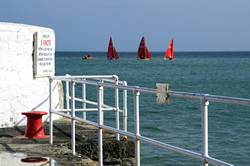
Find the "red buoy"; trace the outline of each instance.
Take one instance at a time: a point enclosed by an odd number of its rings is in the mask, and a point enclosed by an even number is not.
[[[47,114],[47,112],[38,111],[34,111],[32,112],[22,112],[22,115],[26,115],[27,117],[27,124],[25,132],[25,137],[30,138],[39,139],[44,138],[48,138],[47,134],[46,136],[44,130],[44,129],[42,125],[42,116]]]

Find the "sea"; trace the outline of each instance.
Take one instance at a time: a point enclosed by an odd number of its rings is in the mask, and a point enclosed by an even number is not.
[[[163,60],[164,52],[151,52],[151,61],[137,60],[136,56],[136,52],[123,52],[119,53],[120,58],[117,60],[107,60],[106,56],[106,52],[56,52],[56,75],[118,75],[120,80],[127,81],[128,85],[145,87],[150,88],[155,88],[157,83],[165,83],[169,84],[169,89],[173,91],[178,91],[200,93],[215,95],[245,98],[250,99],[250,52],[233,52],[176,52],[174,61],[167,61]],[[201,135],[201,106],[199,100],[194,100],[170,97],[170,102],[167,104],[157,104],[155,95],[145,93],[141,93],[140,98],[140,129],[141,135],[169,144],[201,153],[202,138]],[[210,102],[208,114],[209,130],[209,155],[214,158],[236,165],[241,166],[249,165],[250,155],[250,106],[243,106]],[[184,165],[186,166],[201,165],[201,161],[194,159],[169,151],[164,151],[151,145],[142,142],[141,147],[141,165],[163,166],[166,165]],[[128,92],[128,130],[134,133],[133,92]],[[104,89],[105,95],[104,103],[114,105],[114,89]],[[115,114],[111,112],[106,112],[104,122],[106,125],[115,126]],[[87,86],[87,99],[96,100],[97,92],[95,87]],[[81,60],[85,54],[92,54],[93,60]],[[96,121],[96,113],[88,113],[87,118]],[[81,95],[80,86],[75,94]],[[122,100],[119,105],[122,107]],[[122,92],[119,97],[122,98]]]

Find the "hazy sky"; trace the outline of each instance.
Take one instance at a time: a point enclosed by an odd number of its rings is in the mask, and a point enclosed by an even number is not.
[[[175,50],[180,51],[234,51],[241,50],[243,51],[250,50],[250,0],[175,0],[173,1],[167,0],[69,0],[0,0],[0,22],[9,22],[22,23],[43,26],[53,28],[56,34],[56,47],[57,51],[107,51],[109,36],[112,36],[115,45],[118,51],[136,51],[142,36],[145,36],[148,46],[151,51],[165,51],[168,46],[170,38],[173,37],[175,42]]]

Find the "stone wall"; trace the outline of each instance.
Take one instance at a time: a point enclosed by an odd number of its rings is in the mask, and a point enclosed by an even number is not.
[[[33,63],[33,36],[35,32],[51,32],[55,37],[53,29],[47,28],[21,24],[7,23],[0,23],[0,128],[7,127],[11,127],[15,125],[26,125],[26,118],[20,112],[35,111],[48,111],[49,105],[48,99],[49,91],[49,81],[47,77],[37,78],[34,77]],[[56,81],[53,86],[54,93],[53,98],[53,107],[57,106],[62,107],[63,103],[59,103],[60,93],[62,98],[62,92],[59,92],[60,91],[57,85],[62,85]],[[44,116],[43,120],[48,117]]]

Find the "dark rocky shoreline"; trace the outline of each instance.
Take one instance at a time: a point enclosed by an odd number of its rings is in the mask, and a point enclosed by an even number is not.
[[[71,154],[70,133],[71,130],[70,121],[65,119],[54,121],[54,145],[49,145],[49,139],[27,139],[23,137],[25,127],[5,128],[0,128],[0,151],[7,151],[13,153],[21,152],[26,154],[29,156],[33,156],[50,157],[56,160],[59,165],[87,165],[91,166],[98,165],[98,143],[97,130],[95,127],[82,123],[76,123],[76,150],[77,154],[74,156]],[[134,142],[128,139],[124,139],[120,141],[115,140],[115,136],[114,134],[104,130],[103,135],[104,140],[103,143],[103,157],[104,165],[115,165],[130,166],[135,165],[134,158]],[[45,133],[48,133],[48,123],[44,123]]]

